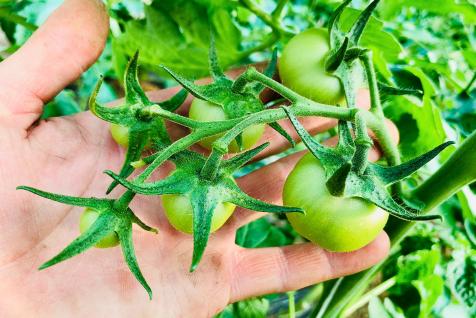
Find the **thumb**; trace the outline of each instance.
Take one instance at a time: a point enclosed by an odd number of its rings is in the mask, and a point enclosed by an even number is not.
[[[104,47],[108,32],[108,17],[103,4],[98,0],[67,0],[60,6],[20,49],[0,64],[0,117],[14,117],[15,125],[19,125],[21,129],[26,129],[41,115],[43,105],[57,94],[67,85],[76,79],[98,58]]]

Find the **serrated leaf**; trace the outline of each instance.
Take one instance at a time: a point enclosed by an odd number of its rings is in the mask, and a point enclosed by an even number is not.
[[[476,315],[476,255],[473,253],[466,255],[460,253],[448,266],[448,281],[454,294],[468,309],[472,315]]]

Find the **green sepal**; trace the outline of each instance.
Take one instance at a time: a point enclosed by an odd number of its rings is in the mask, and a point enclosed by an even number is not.
[[[210,34],[209,58],[209,65],[210,73],[213,79],[218,80],[226,77],[222,69],[219,64],[219,60],[218,60],[215,42],[215,36],[213,31],[211,31]]]
[[[133,57],[129,62],[126,68],[124,77],[125,91],[125,99],[127,104],[153,105],[152,104],[145,94],[140,84],[138,76],[138,65],[139,51],[136,51]]]
[[[386,185],[392,184],[410,175],[426,164],[438,155],[442,151],[447,147],[455,143],[452,141],[448,141],[423,154],[422,155],[397,166],[385,167],[375,164],[371,163],[368,168],[373,174],[377,175],[380,180]]]
[[[356,102],[355,97],[360,84],[355,78],[362,78],[361,74],[357,74],[360,76],[354,76],[354,73],[361,73],[362,71],[355,62],[365,51],[365,49],[359,48],[358,44],[362,34],[369,20],[372,13],[380,0],[375,0],[368,5],[360,14],[350,30],[346,33],[339,29],[339,25],[338,21],[342,13],[351,1],[346,0],[336,9],[329,23],[329,28],[331,52],[326,61],[326,70],[333,71],[334,75],[340,79],[344,89],[346,101],[349,108],[356,108]]]
[[[252,159],[270,143],[266,143],[257,147],[234,156],[226,160],[213,160],[214,152],[207,158],[200,154],[186,150],[177,154],[174,159],[177,168],[165,179],[153,182],[128,181],[110,171],[104,172],[129,190],[139,194],[152,195],[172,194],[185,195],[190,198],[193,212],[193,224],[194,248],[191,271],[196,268],[205,250],[210,232],[210,223],[215,208],[219,203],[229,202],[242,207],[259,211],[274,213],[285,213],[294,212],[303,213],[302,209],[294,207],[286,207],[275,205],[250,197],[237,186],[232,176],[234,172]],[[206,163],[217,168],[213,178],[204,178],[202,174]]]
[[[325,67],[327,72],[334,72],[340,65],[343,62],[346,55],[347,50],[349,43],[349,38],[346,36],[338,49],[326,59],[326,62]]]
[[[202,257],[208,242],[211,228],[211,222],[214,211],[221,199],[221,194],[214,187],[210,187],[205,181],[204,184],[199,185],[192,191],[190,196],[192,208],[193,234],[194,247],[190,272],[193,272],[197,267]]]
[[[294,140],[281,125],[277,122],[272,122],[274,123],[269,123],[268,125],[282,136],[290,143],[291,147],[293,147],[294,148],[296,144]]]
[[[122,177],[116,174],[111,171],[107,170],[105,173],[126,188],[136,193],[146,195],[178,194],[183,194],[187,193],[194,184],[188,177],[187,173],[180,170],[177,170],[169,176],[164,179],[155,182],[149,183],[144,183],[133,181],[128,181]]]
[[[220,68],[214,43],[214,37],[212,33],[211,36],[209,55],[209,59],[210,71],[213,81],[212,83],[204,85],[197,85],[191,80],[184,77],[165,66],[160,66],[168,73],[181,85],[194,96],[205,101],[221,106],[225,114],[228,119],[238,118],[243,116],[263,110],[264,106],[259,97],[259,95],[263,88],[262,85],[249,86],[245,87],[239,92],[232,89],[234,82],[224,74],[222,69]],[[274,73],[276,66],[276,52],[273,58],[267,69],[268,74]],[[236,141],[239,143],[239,139]]]
[[[355,142],[351,137],[349,124],[342,121],[339,122],[339,142],[335,148],[328,148],[323,146],[310,136],[294,115],[289,107],[283,107],[294,127],[308,149],[320,162],[326,173],[326,185],[330,193],[335,196],[350,197],[360,197],[373,203],[395,216],[410,221],[425,220],[441,218],[437,215],[423,215],[419,214],[423,206],[416,209],[405,204],[403,200],[398,198],[394,199],[387,189],[387,185],[398,181],[408,176],[432,159],[445,148],[452,143],[448,142],[415,159],[397,166],[385,167],[369,162],[363,173],[358,173],[352,169],[352,161],[355,151]]]
[[[125,90],[125,101],[123,105],[112,108],[102,106],[97,103],[96,98],[102,82],[102,77],[99,81],[89,100],[89,108],[96,116],[106,121],[128,128],[129,132],[128,148],[119,175],[125,178],[132,174],[135,168],[132,163],[140,159],[142,153],[148,143],[155,148],[160,149],[171,142],[163,120],[159,118],[153,119],[139,116],[141,109],[154,105],[147,97],[141,87],[138,77],[138,51],[128,63],[124,76]],[[186,90],[181,90],[168,100],[158,103],[159,106],[172,112],[182,105],[187,96]],[[117,186],[117,182],[112,182],[105,193],[108,194]]]
[[[350,39],[349,37],[350,42],[353,46],[357,46],[361,37],[362,34],[373,12],[378,4],[380,0],[374,0],[363,10],[359,16],[349,32]]]
[[[305,214],[304,210],[300,208],[296,207],[280,206],[265,202],[257,199],[250,196],[244,192],[233,182],[229,181],[227,185],[227,201],[241,207],[251,210],[263,212],[274,213],[298,213]]]
[[[28,191],[34,194],[50,200],[70,205],[74,206],[83,207],[87,207],[97,209],[103,209],[109,207],[113,201],[109,199],[102,199],[93,197],[89,198],[76,197],[57,194],[44,191],[32,187],[26,186],[19,186],[15,189],[19,190],[23,190]]]
[[[38,270],[42,270],[61,262],[73,257],[91,248],[106,236],[114,231],[118,222],[118,220],[112,212],[108,211],[101,211],[98,217],[91,227],[72,242],[58,254],[54,257],[40,266]]]
[[[395,87],[393,87],[380,82],[378,82],[378,87],[379,91],[381,94],[392,95],[412,95],[417,97],[421,97],[423,96],[423,92],[421,90],[417,89]]]
[[[99,215],[93,224],[83,233],[74,240],[64,249],[54,257],[40,266],[39,269],[42,270],[71,258],[87,250],[95,245],[102,239],[113,231],[117,233],[122,247],[125,259],[131,271],[140,283],[144,286],[150,297],[152,297],[152,292],[141,273],[134,253],[134,249],[132,243],[132,223],[136,224],[148,231],[158,233],[157,230],[147,225],[135,215],[130,208],[122,209],[117,207],[116,201],[110,199],[94,198],[85,198],[68,196],[56,194],[25,186],[19,186],[17,189],[25,190],[45,198],[58,202],[76,206],[91,208],[99,212]]]
[[[168,100],[161,102],[158,103],[163,109],[171,112],[175,112],[184,102],[187,98],[188,94],[187,90],[183,89],[180,90],[180,91],[173,96]]]
[[[335,47],[339,46],[342,41],[343,35],[344,34],[339,28],[338,22],[341,15],[344,10],[349,4],[352,0],[345,0],[342,4],[337,7],[333,13],[329,21],[328,27],[328,31],[330,36],[330,41],[331,47]]]
[[[243,134],[242,132],[238,134],[235,138],[236,143],[237,143],[238,150],[240,153],[243,149]]]
[[[272,54],[271,59],[267,66],[263,72],[263,74],[270,78],[272,78],[274,75],[276,71],[277,67],[277,58],[278,52],[277,48],[274,48]],[[261,83],[258,83],[254,84],[253,89],[257,94],[259,94],[265,89],[265,85]]]
[[[144,288],[147,292],[151,301],[152,299],[152,291],[150,287],[144,277],[139,267],[135,253],[134,248],[132,237],[132,223],[122,219],[117,228],[117,234],[119,238],[124,258],[130,270],[138,281]]]
[[[266,142],[252,149],[246,151],[242,153],[238,154],[227,160],[222,163],[221,167],[224,172],[231,175],[235,171],[242,167],[256,156],[260,152],[269,146],[270,142]]]
[[[147,143],[150,140],[149,135],[149,130],[145,129],[143,131],[141,126],[136,128],[132,127],[129,131],[129,145],[127,149],[126,155],[119,173],[120,176],[126,178],[133,173],[135,168],[131,165],[131,163],[140,159],[141,155],[144,150]],[[108,194],[117,186],[118,182],[112,182],[107,189],[106,194]]]

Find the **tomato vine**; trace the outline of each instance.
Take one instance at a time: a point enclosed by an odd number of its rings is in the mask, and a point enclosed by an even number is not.
[[[251,66],[234,80],[227,77],[219,65],[212,32],[209,53],[210,72],[213,80],[211,84],[199,85],[167,67],[162,67],[184,88],[169,100],[157,103],[150,101],[140,85],[137,75],[139,53],[134,54],[124,74],[125,98],[123,105],[111,108],[100,105],[96,100],[103,80],[100,79],[89,101],[89,108],[98,118],[128,129],[127,152],[120,172],[105,171],[113,180],[106,191],[107,195],[120,183],[126,190],[119,199],[81,198],[55,194],[25,186],[17,187],[51,200],[94,210],[99,214],[91,226],[56,256],[42,265],[43,269],[68,259],[91,248],[112,233],[116,233],[126,261],[131,271],[152,298],[152,291],[141,272],[135,256],[132,240],[132,223],[150,232],[158,231],[143,223],[129,207],[136,194],[155,195],[180,195],[189,198],[192,209],[192,229],[194,248],[190,270],[195,270],[199,264],[208,242],[214,212],[219,204],[229,203],[253,210],[274,213],[306,213],[301,207],[278,206],[253,198],[241,190],[233,179],[233,173],[251,160],[266,147],[267,143],[225,159],[231,143],[235,142],[239,150],[243,150],[243,132],[254,125],[267,124],[294,145],[293,139],[277,122],[283,119],[289,120],[311,154],[319,160],[325,172],[325,185],[331,195],[338,197],[363,199],[406,221],[428,220],[440,217],[426,213],[458,189],[476,178],[473,172],[470,177],[458,176],[458,182],[449,186],[437,185],[442,191],[435,196],[429,194],[431,189],[447,175],[454,173],[453,167],[463,159],[467,163],[474,148],[474,133],[438,172],[410,194],[402,193],[398,184],[436,156],[452,142],[447,142],[409,161],[401,163],[400,153],[390,137],[380,99],[380,90],[390,94],[420,94],[418,90],[402,89],[378,83],[371,51],[360,44],[362,33],[379,1],[372,1],[359,16],[349,31],[345,32],[339,27],[339,17],[352,0],[347,0],[335,10],[328,29],[330,51],[326,58],[325,70],[339,78],[345,95],[346,107],[325,104],[309,99],[272,78],[276,67],[277,51],[263,74]],[[339,119],[338,129],[339,141],[335,148],[328,148],[315,141],[296,118],[317,116]],[[183,116],[175,112],[184,102],[188,92],[196,98],[220,106],[228,119],[202,122]],[[333,317],[342,310],[349,298],[360,292],[378,269],[375,268],[346,280],[340,280],[336,288],[354,283],[352,288],[329,301],[329,317]],[[278,6],[271,16],[266,15],[243,0],[244,4],[273,28],[272,40],[281,35],[291,35],[279,23],[282,6]],[[356,108],[356,95],[359,82],[354,80],[356,75],[366,79],[370,93],[370,110]],[[271,89],[288,101],[290,105],[267,108],[258,96],[266,88]],[[368,154],[373,144],[367,129],[372,130],[388,165],[368,162]],[[177,167],[167,178],[148,183],[148,178],[169,159]],[[191,133],[173,142],[165,127],[167,121],[189,128]],[[207,157],[188,149],[191,146],[217,134],[221,135],[211,144],[211,152]],[[389,232],[395,241],[404,235],[412,223],[394,220]],[[152,156],[142,157],[143,151],[148,144],[154,152]],[[127,181],[136,168],[146,167],[137,177]]]

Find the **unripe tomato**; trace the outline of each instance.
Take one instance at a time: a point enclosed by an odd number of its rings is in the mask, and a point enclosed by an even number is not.
[[[222,107],[218,105],[196,98],[192,102],[190,107],[189,114],[190,118],[201,122],[210,121],[219,121],[228,119]],[[242,145],[244,150],[249,149],[256,144],[263,134],[265,126],[264,124],[260,124],[247,127],[242,134]],[[207,149],[211,149],[213,142],[224,134],[218,134],[204,139],[199,142],[199,144]],[[229,148],[229,152],[238,152],[239,150],[238,146],[235,140],[230,143]]]
[[[343,88],[339,79],[325,70],[325,63],[330,49],[328,29],[320,28],[311,28],[297,35],[290,40],[284,48],[281,56],[279,60],[279,73],[283,84],[299,94],[317,102],[335,105],[338,104],[344,104],[344,93]]]
[[[86,208],[80,217],[80,221],[79,225],[81,234],[89,229],[99,216],[99,212],[95,210],[90,208]],[[99,248],[106,248],[113,247],[119,245],[119,238],[116,232],[113,231],[98,242],[95,246]]]
[[[184,195],[167,194],[162,196],[162,201],[166,216],[170,224],[176,229],[182,232],[190,234],[193,232],[192,209],[190,199]],[[218,204],[213,213],[211,224],[211,233],[222,227],[232,214],[236,206],[233,204],[227,202]]]
[[[129,140],[129,131],[128,127],[122,126],[117,124],[111,123],[110,126],[110,131],[112,136],[116,143],[125,148],[129,147],[128,146]]]
[[[358,198],[345,198],[332,196],[325,185],[326,179],[324,169],[318,160],[312,154],[308,153],[299,161],[285,182],[283,197],[284,205],[302,207],[307,214],[288,213],[287,217],[293,227],[299,234],[325,249],[336,252],[347,252],[359,249],[373,241],[382,230],[388,220],[388,213],[366,200]]]

